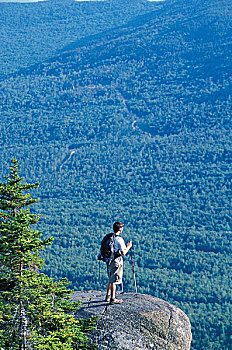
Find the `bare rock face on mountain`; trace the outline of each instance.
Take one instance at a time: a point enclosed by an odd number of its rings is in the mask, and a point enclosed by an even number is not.
[[[88,318],[92,316],[99,316],[96,329],[89,333],[91,343],[96,344],[98,350],[143,350],[147,349],[166,350],[189,350],[192,338],[190,321],[183,311],[163,300],[148,295],[142,294],[125,293],[120,295],[120,299],[123,299],[123,303],[116,305],[110,305],[104,301],[105,295],[103,292],[93,291],[88,292],[74,292],[72,299],[75,301],[81,300],[82,304],[76,315],[79,318]]]

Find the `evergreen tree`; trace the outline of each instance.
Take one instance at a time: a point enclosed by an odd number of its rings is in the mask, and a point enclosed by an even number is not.
[[[16,350],[35,349],[69,350],[74,349],[90,349],[85,333],[93,326],[93,320],[87,321],[75,320],[73,313],[79,305],[70,301],[71,291],[67,289],[68,281],[64,279],[57,282],[40,272],[43,262],[40,256],[40,251],[52,243],[53,238],[41,239],[41,232],[30,228],[38,222],[39,217],[31,213],[29,206],[39,199],[32,199],[28,191],[39,187],[39,183],[33,184],[22,183],[23,178],[19,177],[19,168],[17,160],[12,160],[10,175],[5,177],[7,182],[0,184],[0,302],[0,346],[4,349]]]

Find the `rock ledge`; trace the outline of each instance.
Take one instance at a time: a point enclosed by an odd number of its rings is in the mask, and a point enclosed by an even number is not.
[[[74,292],[72,297],[73,301],[81,300],[82,304],[76,314],[78,318],[88,318],[92,316],[99,316],[96,329],[90,332],[89,336],[92,343],[97,345],[97,350],[143,350],[148,349],[161,350],[189,350],[192,338],[190,321],[183,311],[171,304],[155,297],[143,294],[125,293],[120,295],[120,299],[123,299],[123,303],[118,305],[110,305],[104,301],[105,293],[97,291],[89,291],[87,292]]]

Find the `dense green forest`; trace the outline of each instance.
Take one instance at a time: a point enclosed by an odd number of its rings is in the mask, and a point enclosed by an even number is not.
[[[136,16],[144,14],[161,6],[145,0],[121,0],[91,1],[91,3],[84,1],[79,2],[72,0],[55,0],[43,1],[36,3],[16,3],[16,2],[7,3],[0,1],[0,22],[1,26],[0,37],[1,46],[0,55],[0,74],[4,76],[17,70],[45,60],[53,55],[62,48],[69,45],[76,40],[125,24]]]
[[[96,260],[101,238],[112,229],[112,224],[116,219],[125,222],[124,240],[132,239],[138,291],[162,298],[182,308],[190,318],[193,330],[192,350],[230,350],[232,345],[232,303],[231,296],[232,280],[231,235],[232,231],[231,184],[232,175],[231,100],[231,70],[232,5],[226,1],[169,1],[157,4],[144,1],[122,1],[76,3],[83,26],[74,27],[72,16],[68,17],[73,30],[50,34],[53,23],[58,23],[58,13],[64,5],[59,2],[32,4],[41,9],[52,7],[53,13],[46,12],[51,24],[43,34],[43,42],[38,31],[38,43],[34,44],[40,55],[41,61],[28,49],[27,60],[20,66],[17,55],[22,55],[23,48],[18,41],[16,58],[2,68],[4,72],[0,84],[1,117],[0,124],[0,174],[4,176],[12,157],[16,157],[21,165],[21,173],[29,181],[42,182],[36,194],[41,198],[34,210],[41,215],[39,229],[44,230],[44,236],[55,236],[54,244],[44,254],[46,265],[44,272],[55,278],[67,277],[72,283],[72,288],[80,290],[91,289],[104,290],[107,279],[104,265]],[[124,291],[134,291],[132,268],[126,257]],[[15,17],[19,21],[15,33],[20,33],[20,21],[17,15],[21,5],[15,5]],[[30,10],[28,22],[35,20],[34,12]],[[48,45],[43,54],[42,45]],[[74,9],[74,3],[66,2]],[[83,34],[84,26],[89,29]]]

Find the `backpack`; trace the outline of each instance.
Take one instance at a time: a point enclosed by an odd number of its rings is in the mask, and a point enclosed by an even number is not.
[[[101,260],[107,263],[108,264],[110,264],[110,262],[120,256],[121,256],[121,253],[119,252],[115,252],[114,249],[114,233],[108,233],[103,239],[101,243],[100,252],[98,256],[98,260]]]

